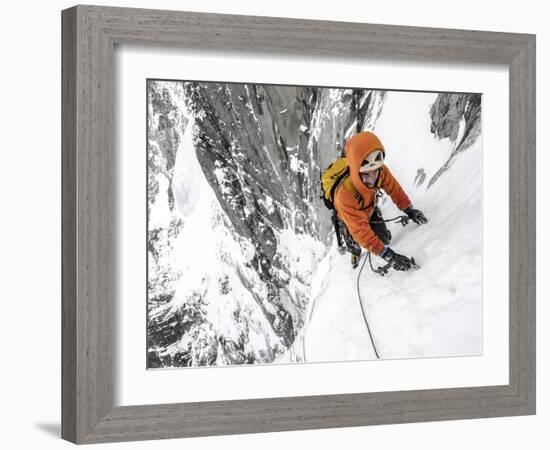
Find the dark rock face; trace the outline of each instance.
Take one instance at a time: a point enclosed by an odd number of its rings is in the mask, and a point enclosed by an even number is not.
[[[183,100],[183,89],[173,85],[163,85],[156,83],[151,83],[148,90],[148,123],[147,208],[148,220],[152,210],[160,202],[165,202],[170,211],[174,211],[174,198],[171,185],[176,154],[187,121],[177,103]],[[157,224],[148,223],[148,238],[147,243],[148,253],[149,275],[148,283],[149,305],[168,303],[174,295],[174,283],[180,276],[169,263],[169,255],[172,251],[172,244],[183,223],[173,214],[167,223]]]
[[[447,93],[443,94],[439,94],[430,111],[432,120],[431,131],[438,139],[448,138],[456,145],[448,160],[440,170],[433,175],[428,184],[428,188],[451,166],[452,162],[457,155],[471,146],[481,133],[481,94],[456,94]]]
[[[298,215],[293,224],[299,232],[315,233],[314,223],[307,219],[307,213],[315,196],[307,182],[307,168],[298,166],[302,161],[310,159],[308,147],[310,119],[315,103],[316,92],[312,89],[213,83],[188,83],[187,90],[199,130],[197,141],[197,155],[209,183],[213,188],[223,209],[227,213],[239,234],[251,239],[256,238],[259,230],[262,235],[258,242],[260,252],[272,259],[274,251],[273,237],[269,230],[273,226],[279,229],[286,225],[283,210],[295,210]],[[267,195],[274,201],[273,208],[268,208],[258,201]],[[254,214],[250,214],[244,207],[249,207]]]
[[[255,297],[277,335],[281,337],[286,347],[292,343],[295,330],[292,316],[283,306],[280,298],[289,296],[285,291],[288,268],[283,266],[277,254],[277,241],[274,231],[290,227],[297,233],[305,233],[318,237],[317,222],[310,217],[318,215],[312,210],[316,205],[316,189],[310,182],[309,171],[306,161],[310,160],[308,145],[311,114],[315,104],[316,90],[307,88],[292,88],[235,84],[231,85],[215,83],[188,83],[186,89],[198,130],[196,141],[197,156],[206,177],[235,230],[242,238],[253,244],[255,253],[249,264],[256,270],[267,288],[267,298]],[[303,298],[294,300],[299,304],[307,300]],[[276,307],[266,309],[265,302]],[[273,276],[276,272],[283,276]]]
[[[178,320],[179,315],[167,316],[165,307],[171,303],[175,293],[175,284],[181,275],[174,267],[172,263],[173,244],[182,226],[181,220],[174,213],[174,198],[171,185],[176,154],[187,121],[178,104],[184,97],[181,85],[152,83],[148,87],[148,95],[147,194],[148,235],[147,239],[148,269],[147,292],[148,325],[147,332],[149,349],[169,344],[181,338],[185,330],[185,324]],[[152,213],[159,207],[167,208],[170,212],[167,222],[159,223],[151,220]],[[148,367],[160,367],[164,365],[170,365],[172,361],[162,360],[155,352],[148,351]]]
[[[286,267],[278,252],[276,232],[290,228],[295,234],[306,234],[327,244],[330,230],[325,209],[320,200],[319,178],[322,169],[341,153],[346,136],[360,131],[367,117],[372,121],[372,92],[361,90],[332,90],[315,88],[212,83],[186,83],[186,91],[198,129],[196,144],[197,155],[207,180],[214,190],[221,206],[239,235],[254,245],[255,254],[249,265],[255,268],[267,288],[267,297],[256,296],[256,300],[286,347],[292,344],[296,333],[303,323],[303,312],[308,300],[309,280],[304,280],[301,291],[289,292],[289,281],[293,276],[291,267]],[[286,302],[281,299],[288,299],[296,307],[289,310]]]
[[[424,169],[423,168],[419,168],[417,171],[417,175],[416,173],[414,180],[414,185],[417,186],[421,186],[424,182],[426,178],[426,174]]]
[[[186,345],[180,345],[176,351],[165,354],[160,354],[150,348],[148,354],[148,368],[155,368],[159,367],[212,365],[217,357],[217,344],[216,337],[211,325],[207,323],[205,318],[204,301],[198,293],[177,309],[163,307],[151,309],[148,319],[148,339],[158,348],[166,348],[186,337]]]

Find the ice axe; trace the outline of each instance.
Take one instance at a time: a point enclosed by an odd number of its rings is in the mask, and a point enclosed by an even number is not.
[[[396,222],[400,223],[404,228],[408,224],[411,219],[409,216],[403,215],[401,216],[399,216],[396,221]]]
[[[383,266],[379,267],[375,269],[372,266],[372,262],[371,264],[371,268],[373,271],[381,276],[385,276],[389,271],[389,270],[392,266],[391,262],[389,262]],[[420,267],[416,262],[413,256],[409,260],[411,268],[416,269],[420,269]],[[369,260],[370,262],[370,257]]]

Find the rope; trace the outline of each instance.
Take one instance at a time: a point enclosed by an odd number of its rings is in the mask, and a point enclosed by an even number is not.
[[[364,259],[357,276],[356,285],[358,297],[363,317],[368,333],[373,349],[377,359],[381,359],[376,347],[367,318],[360,291],[359,280],[367,259],[368,258],[371,270],[376,273],[385,272],[389,265],[376,269],[372,266],[371,255],[369,251]],[[409,222],[410,218],[406,215],[401,215],[393,218],[379,221],[371,221],[371,223],[400,222],[404,227]],[[305,333],[302,336],[302,353],[304,361],[307,363],[305,343]],[[311,316],[313,312],[314,303],[310,312],[309,320],[311,320]]]
[[[356,284],[358,297],[363,317],[369,336],[371,343],[375,353],[377,359],[380,359],[380,357],[375,344],[366,315],[366,314],[361,297],[359,284],[360,276],[364,267],[367,257],[370,262],[370,251],[364,259],[360,269],[358,273]]]
[[[399,222],[403,224],[404,225],[406,225],[410,219],[409,216],[405,215],[401,215],[390,219],[387,219],[379,221],[368,221],[371,223],[376,223],[395,222]]]
[[[358,297],[363,317],[368,333],[371,343],[377,359],[380,359],[380,356],[376,347],[369,324],[367,318],[360,291],[359,280],[367,259],[369,260],[369,264],[372,271],[381,275],[387,272],[387,270],[390,266],[390,264],[386,265],[375,270],[372,264],[370,251],[364,259],[357,276],[356,285]],[[407,225],[410,219],[408,215],[401,215],[392,218],[379,221],[370,221],[370,223],[400,222],[403,226]]]
[[[378,273],[387,267],[375,269],[372,264],[370,251],[364,259],[357,276],[356,285],[358,297],[363,317],[368,333],[376,358],[380,360],[380,357],[374,341],[366,315],[361,296],[359,284],[360,277],[368,257],[370,267],[373,272]],[[373,221],[370,223],[401,222],[405,226],[411,218],[405,215],[401,215],[393,218],[380,221]],[[302,335],[302,356],[304,360],[303,362],[307,362],[305,343],[305,332]],[[310,313],[309,322],[313,313],[313,309],[315,305],[315,298]]]

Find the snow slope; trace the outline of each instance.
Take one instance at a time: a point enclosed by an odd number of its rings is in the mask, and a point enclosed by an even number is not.
[[[372,272],[367,261],[359,279],[359,289],[377,349],[382,359],[467,355],[482,354],[482,332],[481,187],[481,139],[455,159],[451,168],[427,190],[427,182],[448,158],[454,148],[449,139],[437,140],[430,132],[429,108],[437,95],[396,92],[389,92],[374,130],[380,137],[387,151],[387,164],[410,196],[414,206],[422,210],[428,218],[428,224],[421,226],[411,223],[404,228],[399,224],[388,224],[394,237],[390,245],[395,251],[415,258],[421,269],[404,272],[390,271],[384,278]],[[292,348],[279,362],[298,361],[312,362],[374,359],[375,355],[363,319],[356,286],[359,269],[351,269],[349,254],[340,255],[334,245],[320,265],[313,284],[312,297],[305,325]],[[380,203],[385,219],[401,214],[388,197]],[[419,169],[423,169],[426,181],[420,185],[414,181]],[[374,267],[386,264],[381,258],[371,256]]]
[[[222,338],[243,344],[242,353],[255,355],[259,360],[273,348],[279,346],[279,339],[274,333],[255,301],[248,286],[244,284],[240,273],[258,290],[263,287],[255,272],[245,265],[253,250],[243,241],[238,239],[224,220],[225,216],[197,161],[193,140],[194,121],[191,117],[178,150],[174,172],[173,189],[177,211],[184,223],[175,243],[175,265],[181,276],[176,285],[176,292],[173,300],[165,307],[177,309],[194,297],[199,296],[203,299],[208,326],[201,333],[211,335],[211,339]],[[186,336],[166,349],[165,354],[173,354],[179,351],[186,352],[194,344],[192,336]],[[228,364],[223,359],[223,352],[218,351],[216,364]]]

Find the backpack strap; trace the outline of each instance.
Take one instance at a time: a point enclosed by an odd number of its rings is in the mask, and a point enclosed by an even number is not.
[[[344,187],[345,188],[352,193],[358,204],[358,210],[362,210],[366,209],[372,205],[369,205],[365,206],[363,198],[359,192],[354,186],[351,180],[351,177],[348,176],[342,183]]]
[[[345,182],[345,180],[349,179],[349,167],[348,167],[343,174],[342,173],[333,185],[330,192],[330,198],[332,202],[333,204],[334,202],[335,194],[338,188],[341,184]]]

